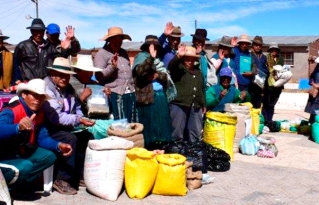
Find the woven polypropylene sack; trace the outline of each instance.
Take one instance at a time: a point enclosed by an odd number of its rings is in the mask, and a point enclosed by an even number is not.
[[[127,155],[125,165],[125,185],[126,191],[129,197],[132,198],[142,199],[150,192],[155,182],[156,177],[158,170],[158,163],[153,153],[153,152],[147,150],[143,148],[133,148],[127,152]]]
[[[204,135],[203,140],[207,143],[212,145],[225,151],[230,155],[232,161],[234,158],[233,145],[234,139],[236,132],[237,117],[236,115],[232,115],[227,113],[213,112],[208,111],[206,114],[206,118],[204,128]]]
[[[234,153],[238,153],[239,151],[239,143],[241,140],[241,139],[250,134],[251,130],[246,130],[252,126],[246,126],[246,123],[249,122],[245,120],[250,119],[251,119],[250,111],[250,107],[245,105],[241,105],[237,103],[226,103],[225,106],[225,112],[227,112],[237,115],[236,134],[234,139],[233,148]]]
[[[127,140],[134,142],[134,147],[144,147],[144,137],[142,133],[142,132],[144,128],[143,124],[139,123],[129,123],[131,130],[127,131],[118,130],[114,130],[111,125],[107,130],[107,132],[109,136],[115,136],[119,137],[124,138]]]
[[[185,157],[179,154],[165,154],[161,155],[157,155],[156,158],[159,163],[159,167],[155,183],[152,192],[154,194],[163,195],[167,195],[184,196],[187,194],[186,177],[186,167],[185,163],[186,159]]]
[[[84,179],[86,186],[87,190],[91,193],[101,198],[106,199],[112,201],[116,201],[121,191],[123,185],[124,177],[124,169],[126,153],[126,150],[106,150],[100,151],[89,149],[91,148],[87,146],[84,167]]]

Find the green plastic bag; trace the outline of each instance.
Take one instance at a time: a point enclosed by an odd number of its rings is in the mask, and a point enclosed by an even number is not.
[[[94,126],[88,128],[88,131],[93,134],[95,139],[102,139],[108,137],[107,130],[113,122],[115,120],[96,120]]]

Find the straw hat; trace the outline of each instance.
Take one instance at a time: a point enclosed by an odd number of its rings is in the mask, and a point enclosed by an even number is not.
[[[81,55],[78,59],[74,64],[71,64],[71,67],[74,67],[85,71],[92,72],[99,72],[103,70],[103,69],[96,67],[93,66],[93,62],[91,56],[92,55]]]
[[[5,40],[9,38],[8,36],[4,36],[2,32],[2,30],[0,30],[0,39],[1,37],[4,41]]]
[[[69,74],[76,74],[75,72],[71,70],[71,66],[69,60],[65,58],[61,57],[58,57],[54,59],[53,66],[51,67],[47,67],[47,69],[54,70],[62,73]]]
[[[186,54],[183,56],[196,57],[194,58],[199,58],[200,56],[196,54],[196,49],[194,47],[190,46],[186,46]]]
[[[240,36],[237,42],[237,43],[244,42],[251,44],[251,39],[250,41],[248,35],[244,34],[240,35]]]
[[[17,95],[20,96],[21,96],[22,92],[25,91],[29,91],[40,95],[44,95],[46,96],[46,100],[51,98],[46,94],[45,89],[45,81],[41,79],[36,79],[38,78],[30,80],[28,83],[22,83],[18,84],[17,89]]]
[[[120,35],[123,36],[123,39],[126,39],[131,41],[132,40],[130,36],[126,34],[123,33],[123,29],[119,27],[111,27],[110,29],[109,27],[107,34],[105,35],[100,39],[98,40],[102,41],[106,41],[106,40],[111,37]]]

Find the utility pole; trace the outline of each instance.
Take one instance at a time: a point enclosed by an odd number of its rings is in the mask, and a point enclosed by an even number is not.
[[[39,18],[38,5],[38,0],[30,0],[36,4],[36,18]]]
[[[197,28],[197,20],[195,20],[195,31]]]

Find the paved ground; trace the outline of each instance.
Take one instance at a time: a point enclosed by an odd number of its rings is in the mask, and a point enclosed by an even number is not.
[[[77,195],[73,196],[64,196],[54,192],[49,197],[43,197],[37,201],[29,202],[15,201],[14,205],[42,204],[55,205],[65,205],[72,204],[83,205],[87,204],[91,205],[106,204],[135,204],[139,205],[170,204],[178,205],[183,204],[201,205],[204,204],[268,204],[291,204],[296,205],[315,204],[319,204],[319,145],[309,140],[307,136],[288,133],[275,133],[266,135],[275,137],[277,141],[276,145],[279,151],[278,157],[273,159],[261,158],[254,156],[247,156],[236,153],[229,171],[220,173],[214,172],[210,172],[211,176],[215,177],[214,182],[199,189],[190,192],[184,197],[179,197],[151,195],[142,200],[134,200],[129,198],[125,192],[121,194],[116,202],[112,202],[100,199],[87,193],[85,189],[81,189]],[[292,111],[277,111],[274,118],[291,120],[299,118],[308,118],[307,113]]]

